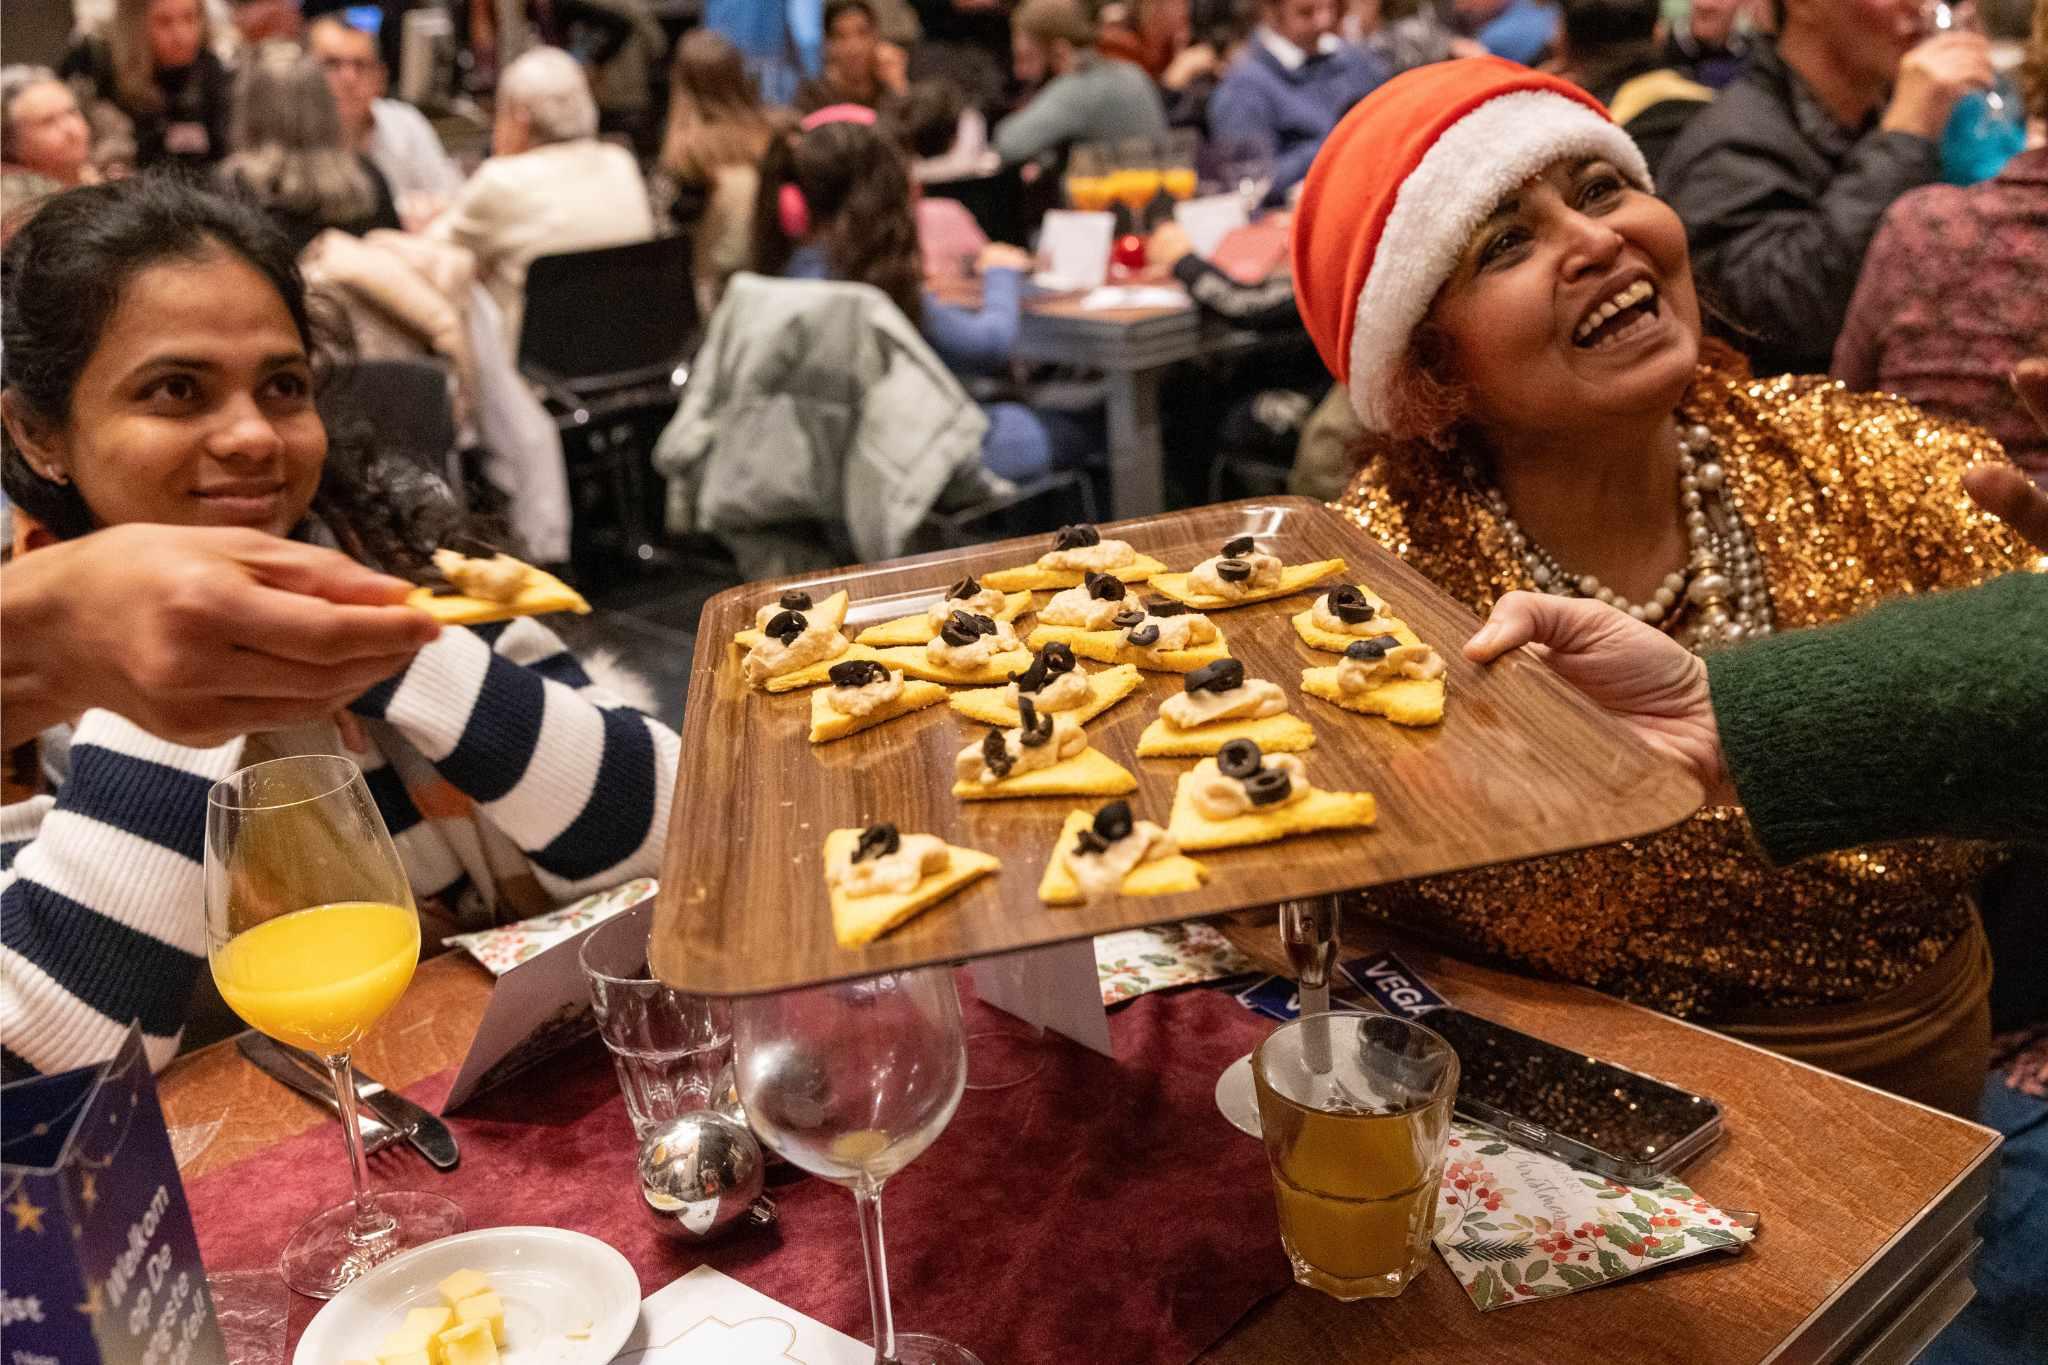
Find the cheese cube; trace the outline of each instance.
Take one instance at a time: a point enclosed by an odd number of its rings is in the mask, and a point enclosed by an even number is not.
[[[494,1344],[502,1348],[505,1344],[505,1335],[503,1307],[499,1297],[495,1292],[488,1291],[463,1300],[456,1305],[455,1313],[458,1323],[467,1323],[480,1320],[488,1324]]]
[[[497,1365],[499,1357],[488,1322],[478,1319],[461,1324],[440,1334],[437,1339],[446,1365]]]
[[[481,1273],[471,1269],[461,1269],[439,1283],[438,1291],[451,1309],[463,1300],[490,1291],[491,1286]]]

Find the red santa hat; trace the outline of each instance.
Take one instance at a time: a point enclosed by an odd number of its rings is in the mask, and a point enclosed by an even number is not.
[[[1560,157],[1604,158],[1645,191],[1652,189],[1648,168],[1637,146],[1590,94],[1562,80],[1497,58],[1474,58],[1421,66],[1390,80],[1362,100],[1330,133],[1306,177],[1291,230],[1293,281],[1300,313],[1328,369],[1347,388],[1353,407],[1369,431],[1388,432],[1392,383],[1416,329],[1478,228],[1508,194]]]

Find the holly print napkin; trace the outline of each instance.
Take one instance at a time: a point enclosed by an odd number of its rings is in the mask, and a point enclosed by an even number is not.
[[[1485,1129],[1460,1121],[1453,1121],[1433,1238],[1439,1252],[1480,1311],[1566,1294],[1623,1279],[1659,1265],[1710,1252],[1738,1253],[1756,1234],[1755,1214],[1723,1211],[1674,1180],[1651,1186],[1628,1186],[1576,1169],[1552,1157],[1524,1149]]]

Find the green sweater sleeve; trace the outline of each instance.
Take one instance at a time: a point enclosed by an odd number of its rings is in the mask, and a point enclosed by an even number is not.
[[[1909,837],[2026,838],[2048,833],[2048,576],[2016,572],[1974,589],[1895,601],[1842,624],[1793,632],[1708,656],[1711,695],[1728,768],[1758,839],[1772,859],[1783,862],[1824,851]]]

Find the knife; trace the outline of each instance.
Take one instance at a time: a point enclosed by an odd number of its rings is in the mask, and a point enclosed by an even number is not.
[[[402,1135],[439,1170],[451,1170],[459,1163],[459,1151],[454,1137],[440,1117],[357,1071],[355,1079],[359,1105]],[[246,1036],[252,1045],[271,1052],[287,1065],[296,1067],[303,1076],[319,1078],[324,1091],[331,1088],[325,1064],[312,1054],[286,1045],[259,1034]]]
[[[331,1082],[325,1079],[316,1081],[293,1062],[276,1054],[272,1041],[254,1033],[245,1033],[237,1038],[237,1049],[260,1070],[295,1091],[319,1104],[336,1117],[340,1116],[340,1107]],[[381,1150],[407,1136],[372,1113],[359,1110],[359,1131],[366,1154]]]

